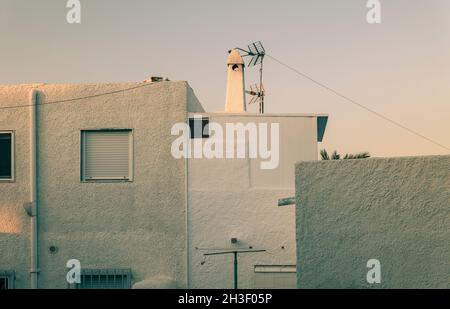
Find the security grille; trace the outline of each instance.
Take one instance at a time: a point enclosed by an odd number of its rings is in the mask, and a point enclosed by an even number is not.
[[[9,288],[9,278],[5,277],[0,277],[0,290],[4,290]]]
[[[76,284],[76,288],[81,289],[131,289],[131,281],[132,275],[130,269],[83,269],[81,275],[81,283]]]
[[[14,282],[15,276],[13,271],[0,271],[0,290],[11,289],[15,288],[14,287]]]

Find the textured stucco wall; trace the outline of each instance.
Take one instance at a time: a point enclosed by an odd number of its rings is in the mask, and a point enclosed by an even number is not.
[[[298,288],[450,288],[450,156],[423,157],[306,162],[296,164],[296,199]],[[369,259],[378,259],[381,264],[381,283],[369,285],[365,279],[369,268],[365,265]]]
[[[291,207],[277,207],[278,199],[294,195],[294,163],[299,160],[313,160],[317,158],[316,117],[284,117],[253,115],[207,114],[212,122],[221,123],[276,122],[280,123],[280,164],[277,170],[260,170],[259,159],[191,159],[188,163],[188,214],[190,265],[190,288],[233,288],[233,255],[212,256],[205,258],[202,254],[233,249],[267,249],[266,253],[243,254],[239,256],[239,288],[254,288],[254,265],[295,265],[295,209]],[[239,242],[231,245],[230,239],[237,236]]]
[[[30,233],[30,221],[23,208],[23,203],[29,201],[29,137],[29,108],[20,108],[18,109],[6,109],[0,110],[0,130],[13,130],[15,135],[15,180],[12,182],[6,182],[0,181],[0,269],[5,270],[15,270],[16,274],[16,287],[29,288],[29,276],[30,260],[29,255],[30,249],[29,245]],[[0,106],[14,106],[18,105],[29,104],[29,92],[33,87],[33,85],[18,85],[16,86],[0,86]]]
[[[173,278],[180,287],[185,286],[187,280],[186,275],[185,164],[184,160],[176,160],[171,156],[170,147],[173,138],[170,133],[171,126],[176,122],[185,122],[188,109],[203,111],[190,88],[185,82],[161,82],[129,91],[68,103],[44,105],[38,108],[38,188],[39,210],[39,261],[40,267],[39,286],[45,288],[65,288],[66,261],[70,259],[79,259],[83,268],[113,268],[128,267],[132,269],[135,283],[158,275]],[[20,233],[0,233],[0,268],[13,269],[18,273],[17,287],[28,287],[29,251],[28,218],[22,208],[22,203],[28,201],[28,137],[28,108],[16,109],[0,113],[0,129],[16,129],[16,183],[0,183],[0,226],[4,225],[4,212],[19,218]],[[84,183],[80,181],[80,130],[97,128],[132,128],[134,137],[134,182],[106,183]],[[134,83],[121,84],[71,85],[39,85],[40,103],[107,92],[138,85]],[[28,104],[28,92],[31,86],[0,86],[0,106]],[[48,249],[50,245],[58,246],[58,252],[52,255]]]

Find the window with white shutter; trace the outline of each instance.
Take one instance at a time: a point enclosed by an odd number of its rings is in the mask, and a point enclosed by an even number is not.
[[[124,180],[128,181],[132,180],[133,150],[132,130],[90,130],[82,131],[81,160],[81,177],[83,181],[106,180]]]

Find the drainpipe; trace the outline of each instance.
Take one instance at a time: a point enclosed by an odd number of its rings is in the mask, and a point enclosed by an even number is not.
[[[187,156],[184,160],[184,175],[185,185],[184,190],[185,190],[184,194],[185,204],[185,220],[186,228],[185,226],[186,240],[186,289],[190,289],[191,279],[191,271],[190,266],[191,260],[190,253],[191,255],[190,244],[190,230],[189,226],[190,222],[189,213],[189,182],[188,184],[189,178],[189,169],[188,171],[189,163]],[[187,123],[189,123],[189,116],[187,112],[186,119]],[[186,136],[185,145],[189,142],[189,138]]]
[[[30,245],[31,250],[30,273],[30,285],[31,289],[38,289],[38,275],[39,271],[38,266],[38,221],[37,186],[37,154],[36,150],[37,130],[37,101],[38,93],[36,89],[30,91],[30,200],[30,204],[28,213],[31,218]]]

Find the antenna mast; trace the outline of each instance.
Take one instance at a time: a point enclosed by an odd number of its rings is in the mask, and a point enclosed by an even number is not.
[[[264,114],[264,96],[265,96],[263,88],[263,63],[261,60],[260,69],[260,88],[262,92],[261,93],[260,105],[259,108],[260,114]]]
[[[248,51],[240,48],[235,48],[244,53],[243,57],[248,56],[252,57],[248,63],[248,67],[254,66],[260,64],[260,76],[259,85],[251,86],[251,91],[245,91],[253,97],[249,103],[250,104],[254,103],[259,100],[259,113],[262,114],[264,113],[264,102],[265,92],[263,84],[263,62],[265,54],[265,50],[261,42],[258,41],[248,45]]]

